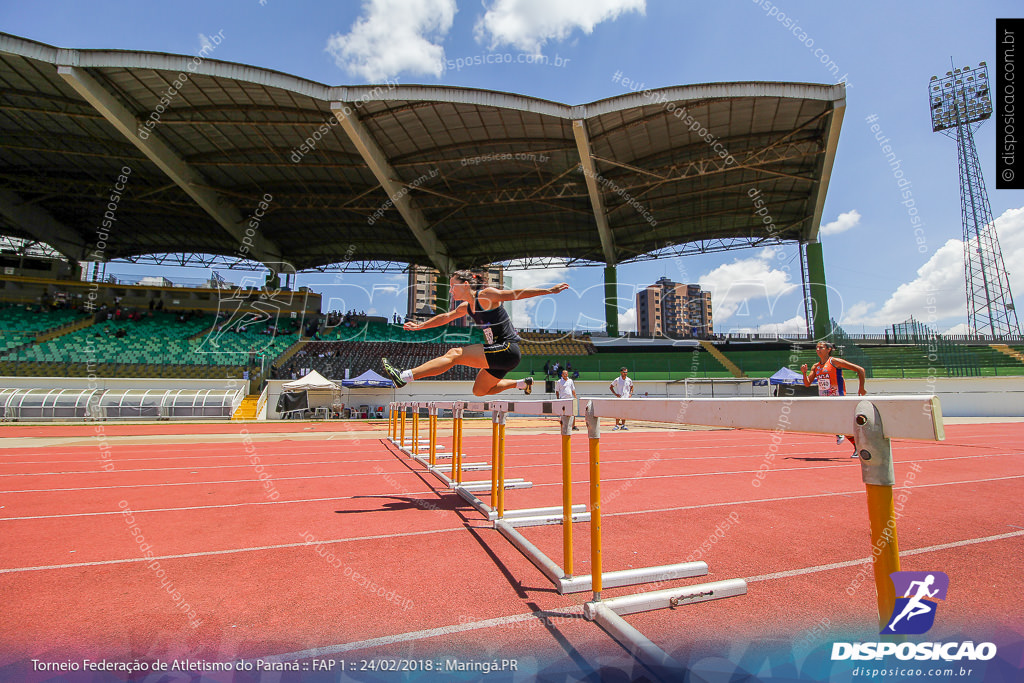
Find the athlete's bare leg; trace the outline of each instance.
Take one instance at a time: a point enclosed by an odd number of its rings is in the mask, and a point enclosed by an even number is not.
[[[444,355],[426,362],[412,369],[413,378],[417,380],[442,374],[455,365],[463,365],[482,369],[488,367],[482,344],[469,345],[471,346],[453,348]]]

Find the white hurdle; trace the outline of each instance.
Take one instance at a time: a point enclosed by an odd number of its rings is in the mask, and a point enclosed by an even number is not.
[[[892,493],[894,477],[890,439],[897,438],[938,441],[945,439],[939,402],[935,396],[876,396],[866,397],[751,398],[639,399],[626,400],[605,398],[584,399],[591,455],[591,508],[593,600],[585,604],[583,615],[601,626],[655,672],[666,669],[680,671],[678,663],[622,619],[623,615],[746,594],[748,586],[741,578],[601,600],[602,587],[618,585],[601,581],[611,573],[604,573],[601,565],[600,438],[600,417],[765,430],[831,434],[853,434],[859,455],[863,480],[866,486],[873,548],[880,550],[874,563],[880,625],[884,626],[896,600],[888,574],[900,570]]]

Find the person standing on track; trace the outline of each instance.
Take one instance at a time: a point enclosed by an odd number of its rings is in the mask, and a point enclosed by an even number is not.
[[[614,379],[609,386],[613,394],[622,399],[627,399],[632,397],[633,391],[633,381],[627,376],[628,370],[625,366],[620,369],[620,376]],[[612,431],[620,430],[628,430],[625,419],[616,419]]]
[[[864,368],[845,360],[832,357],[835,347],[831,342],[819,341],[816,346],[816,351],[820,361],[811,368],[810,376],[806,363],[801,368],[805,388],[817,382],[819,396],[845,396],[845,382],[841,370],[846,369],[857,373],[859,380],[858,395],[866,395]],[[836,435],[837,446],[842,443],[844,435]],[[853,437],[847,436],[845,438],[855,445]],[[855,449],[851,457],[860,457]]]
[[[400,371],[382,357],[384,375],[391,378],[399,388],[405,386],[408,382],[438,375],[457,365],[462,365],[480,369],[473,386],[473,395],[482,396],[496,394],[511,388],[521,389],[530,395],[534,378],[505,379],[505,375],[518,366],[521,356],[518,344],[520,338],[506,310],[502,308],[501,303],[563,292],[569,285],[563,282],[549,288],[533,288],[506,290],[486,286],[486,273],[468,270],[455,271],[450,280],[450,290],[455,301],[462,301],[452,311],[439,314],[423,322],[406,322],[404,330],[412,331],[441,326],[468,314],[483,331],[486,343],[453,348],[443,356],[433,359],[414,368]]]
[[[555,386],[557,399],[578,399],[576,392],[574,382],[569,376],[568,368],[562,370],[561,378],[557,381]],[[572,431],[579,431],[575,424],[575,415],[573,415]]]

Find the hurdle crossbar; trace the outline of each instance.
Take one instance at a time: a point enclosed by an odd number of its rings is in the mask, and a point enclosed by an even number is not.
[[[623,399],[597,397],[580,399],[580,404],[589,403],[597,417],[764,430],[784,429],[788,431],[828,434],[852,434],[853,414],[861,400],[868,400],[877,408],[885,426],[883,437],[925,440],[944,440],[944,433],[940,406],[937,396],[894,395],[864,397],[852,396],[835,397],[757,398],[752,397],[672,399],[647,398]]]

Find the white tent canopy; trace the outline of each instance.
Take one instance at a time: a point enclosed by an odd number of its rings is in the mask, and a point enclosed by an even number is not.
[[[316,371],[312,370],[306,375],[296,380],[285,383],[281,387],[286,391],[306,391],[321,390],[325,389],[330,390],[339,389],[338,385],[331,381],[325,378]]]

